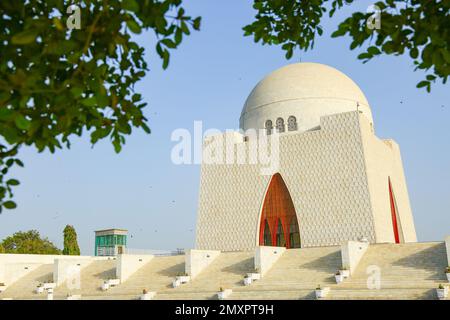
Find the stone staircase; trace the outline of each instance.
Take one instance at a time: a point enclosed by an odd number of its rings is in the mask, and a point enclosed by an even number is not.
[[[239,300],[244,299],[259,299],[263,300],[268,299],[272,300],[277,299],[314,299],[315,295],[314,290],[319,284],[323,287],[330,286],[334,283],[334,272],[341,266],[341,256],[339,247],[324,247],[320,248],[314,248],[292,249],[287,250],[263,278],[254,282],[249,286],[243,286],[236,288],[230,298]]]
[[[110,279],[116,278],[115,272],[116,264],[116,259],[110,259],[108,260],[100,260],[94,261],[81,270],[80,289],[74,289],[68,288],[67,284],[65,283],[57,287],[54,292],[54,299],[65,299],[67,296],[67,294],[81,294],[82,297],[88,296],[93,297],[102,297],[106,294],[101,290],[101,286],[104,281]]]
[[[142,293],[143,289],[150,291],[163,292],[170,289],[172,282],[178,274],[183,273],[185,265],[184,261],[185,257],[184,255],[178,255],[174,256],[165,256],[155,257],[149,262],[139,269],[129,278],[123,283],[118,286],[110,288],[104,295],[114,299],[137,299]]]
[[[7,288],[4,292],[0,293],[0,299],[5,298],[10,298],[22,300],[35,299],[46,299],[46,294],[36,294],[35,291],[39,283],[49,282],[53,282],[53,264],[45,264],[38,267],[24,276]]]
[[[334,283],[327,299],[436,299],[435,289],[440,283],[445,284],[447,280],[444,271],[447,264],[445,247],[444,243],[432,242],[428,243],[386,244],[371,244],[351,278],[338,285]],[[369,278],[374,273],[369,273],[371,269],[380,271],[380,289],[374,289],[373,276]]]
[[[184,284],[177,288],[166,290],[157,294],[155,298],[168,300],[187,299],[193,299],[197,300],[204,299],[217,299],[217,293],[221,288],[234,290],[243,286],[242,280],[247,273],[254,271],[254,265],[253,252],[223,252],[204,270],[195,278],[191,282]]]
[[[65,283],[54,290],[54,299],[65,299],[68,294],[81,294],[83,299],[138,299],[144,289],[157,292],[155,299],[185,300],[216,299],[220,287],[233,290],[230,300],[312,299],[316,299],[314,291],[317,285],[332,288],[326,299],[436,299],[436,289],[440,283],[448,285],[444,270],[447,265],[445,245],[441,242],[394,244],[371,244],[353,275],[340,284],[335,283],[334,274],[341,266],[340,247],[330,247],[291,249],[285,252],[263,278],[254,282],[249,286],[243,286],[243,279],[246,274],[254,271],[254,252],[223,252],[192,281],[177,288],[172,288],[172,282],[178,274],[183,273],[185,266],[185,255],[156,257],[135,272],[126,282],[102,292],[100,288],[104,280],[115,278],[116,260],[96,260],[81,270],[81,288],[77,290],[70,290]],[[53,264],[42,265],[31,271],[0,294],[0,298],[29,299],[46,299],[46,293],[40,294],[33,293],[38,284],[52,280]],[[371,269],[380,271],[380,289],[369,289],[367,282],[371,275],[366,272]]]

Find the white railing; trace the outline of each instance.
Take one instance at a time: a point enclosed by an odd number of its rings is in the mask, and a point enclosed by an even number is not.
[[[168,250],[139,249],[131,248],[126,248],[125,252],[126,254],[139,255],[148,255],[163,256],[167,256],[180,255],[184,254],[184,249]]]

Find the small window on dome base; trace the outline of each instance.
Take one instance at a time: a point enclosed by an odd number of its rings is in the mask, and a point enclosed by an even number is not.
[[[265,123],[266,134],[269,135],[273,134],[272,133],[272,131],[273,127],[272,122],[271,120],[267,120]]]
[[[285,132],[285,128],[284,119],[282,118],[278,118],[276,121],[276,128],[278,133],[280,133]]]
[[[295,117],[294,116],[290,116],[288,119],[288,131],[297,131],[297,121]]]

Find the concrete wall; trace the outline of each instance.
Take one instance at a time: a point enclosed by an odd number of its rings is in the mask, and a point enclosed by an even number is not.
[[[185,272],[190,275],[192,279],[195,278],[199,274],[208,266],[220,255],[220,251],[212,250],[200,250],[190,249],[185,254]]]
[[[395,242],[392,220],[388,182],[390,178],[394,196],[397,207],[397,217],[400,240],[400,242],[417,242],[416,234],[403,167],[399,146],[394,140],[382,140],[378,138],[373,134],[372,129],[368,121],[361,119],[360,123],[362,139],[364,147],[364,153],[371,204],[373,209],[374,223],[377,243],[391,242]]]
[[[3,283],[8,286],[12,284],[19,279],[42,265],[47,264],[53,264],[55,258],[62,256],[57,255],[45,255],[23,254],[0,254],[0,283]]]
[[[4,283],[7,286],[11,285],[22,277],[26,275],[42,265],[43,264],[23,263],[9,263],[5,265],[0,265],[0,283]]]
[[[79,278],[81,270],[93,262],[95,258],[87,256],[79,256],[75,258],[75,256],[67,258],[63,256],[54,260],[53,276],[53,280],[58,286],[62,284],[67,280]]]
[[[282,247],[261,246],[257,246],[255,250],[255,269],[258,269],[262,276],[266,274],[276,262],[283,254],[286,250],[286,248]]]
[[[351,275],[355,271],[360,261],[369,247],[369,243],[367,242],[349,241],[341,246],[342,267],[349,270]]]
[[[105,259],[100,257],[76,256],[52,255],[26,254],[0,254],[0,283],[4,283],[9,286],[16,281],[30,272],[43,265],[48,264],[54,264],[56,259],[62,259],[66,261],[85,259]]]
[[[445,239],[446,250],[447,256],[447,261],[449,268],[450,266],[450,236],[447,236]]]
[[[0,264],[15,263],[29,263],[48,264],[52,264],[56,258],[60,258],[64,256],[58,255],[49,255],[27,254],[0,254]]]
[[[126,281],[129,277],[141,268],[152,260],[154,256],[152,255],[136,255],[122,254],[117,256],[116,272],[116,276],[122,282]]]

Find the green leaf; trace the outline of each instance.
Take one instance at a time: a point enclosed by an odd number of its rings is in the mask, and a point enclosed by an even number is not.
[[[38,34],[37,30],[33,29],[29,29],[31,30],[26,30],[17,34],[12,37],[11,42],[12,44],[17,45],[25,45],[34,42]]]
[[[167,69],[168,65],[169,65],[169,61],[170,57],[169,52],[166,50],[163,51],[163,57],[162,55],[163,61],[163,69]]]
[[[185,33],[187,35],[191,34],[190,33],[190,31],[187,24],[183,21],[181,23],[181,28],[184,34]]]
[[[84,91],[84,89],[80,87],[74,87],[70,89],[70,91],[73,95],[76,98],[80,97]]]
[[[341,28],[332,33],[331,37],[334,38],[345,35],[346,33],[346,29]]]
[[[441,51],[441,53],[447,63],[450,64],[450,52],[444,48],[442,48]]]
[[[317,27],[317,31],[320,36],[323,34],[323,29],[321,27]]]
[[[12,186],[16,186],[20,184],[21,183],[17,180],[15,179],[11,179],[7,181],[6,184]]]
[[[377,55],[381,53],[379,49],[377,47],[373,46],[372,46],[367,49],[369,50],[367,50],[370,55]]]
[[[201,17],[199,17],[193,20],[193,27],[195,30],[199,30],[200,29],[201,21]]]
[[[12,158],[8,159],[6,162],[6,166],[8,167],[11,167],[14,163],[14,159],[10,159]]]
[[[136,34],[140,34],[141,32],[141,28],[137,23],[135,20],[131,19],[129,20],[126,21],[127,26],[132,32]]]
[[[287,50],[285,55],[286,59],[291,59],[293,55],[293,49],[291,45],[288,50],[287,48]]]
[[[99,108],[100,107],[104,107],[108,106],[110,101],[108,96],[99,93],[96,95],[96,99],[98,103]]]
[[[134,0],[123,0],[121,1],[122,5],[122,7],[125,11],[126,10],[134,12],[138,12],[140,8],[139,9],[139,4]]]
[[[4,92],[0,92],[0,103],[6,102],[11,96],[12,95],[8,92],[2,91]]]
[[[30,126],[30,121],[25,118],[22,114],[17,114],[15,117],[15,123],[17,127],[18,128],[22,130],[28,130]]]
[[[143,122],[141,125],[141,126],[146,133],[149,134],[151,133],[151,129]]]
[[[360,54],[356,57],[361,60],[367,59],[370,59],[371,57],[372,56],[368,53],[365,52]]]
[[[7,209],[13,209],[17,207],[16,203],[12,201],[7,201],[3,203],[3,206]]]
[[[175,32],[175,36],[174,39],[177,44],[181,43],[182,39],[182,32],[181,28],[177,28]]]
[[[410,54],[411,58],[415,59],[417,58],[419,53],[417,48],[413,48],[410,50]]]
[[[141,100],[142,99],[142,95],[140,94],[133,94],[132,99],[133,102],[136,102]]]
[[[168,47],[169,48],[175,48],[178,46],[170,39],[166,38],[166,39],[161,40],[161,44],[162,43]]]
[[[91,98],[86,98],[81,100],[81,103],[86,106],[90,107],[94,107],[97,106],[97,101],[96,97],[89,97]]]
[[[109,135],[110,131],[111,133],[112,127],[110,126],[105,128],[100,128],[93,132],[92,131],[91,138],[91,143],[94,144],[99,140],[104,138]]]
[[[24,167],[24,165],[22,161],[18,159],[15,159],[15,162],[18,166],[23,167]]]
[[[0,120],[10,120],[12,118],[13,112],[11,109],[8,109],[4,107],[2,108],[0,108]]]
[[[120,153],[122,146],[121,148],[120,140],[118,139],[114,139],[112,143],[113,143],[114,149],[116,153]]]
[[[417,88],[425,87],[425,86],[429,85],[429,81],[424,81],[426,80],[422,81],[417,84]]]

